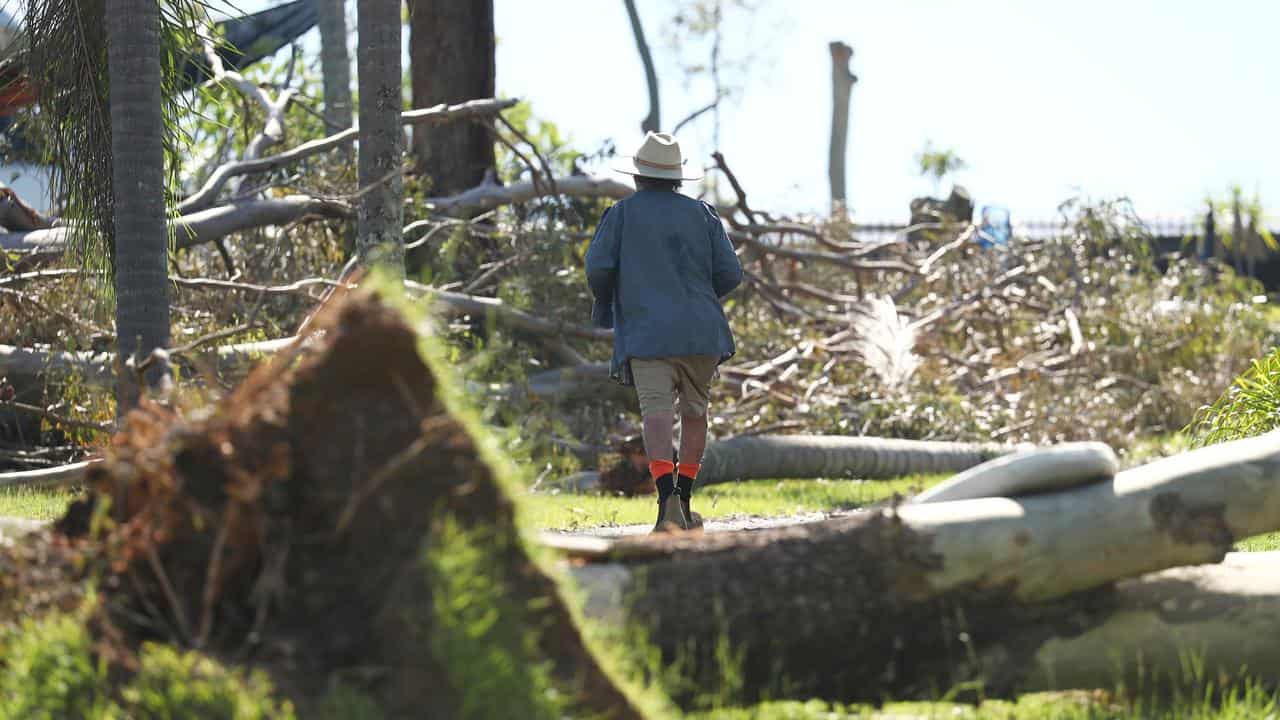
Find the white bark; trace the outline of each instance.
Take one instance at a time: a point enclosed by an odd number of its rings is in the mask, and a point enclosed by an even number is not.
[[[635,188],[610,178],[585,175],[573,175],[555,179],[553,190],[549,182],[522,182],[509,185],[484,184],[454,196],[429,198],[424,201],[425,206],[438,214],[457,214],[461,212],[474,212],[488,210],[505,205],[527,202],[535,198],[558,194],[579,197],[606,197],[620,200],[632,194]]]
[[[1018,497],[1040,492],[1059,490],[1112,479],[1119,470],[1118,460],[1111,448],[1102,442],[1069,443],[1047,448],[1031,449],[991,460],[968,470],[915,496],[910,502],[917,503],[941,502],[990,497]]]
[[[309,216],[320,218],[343,218],[351,216],[351,207],[339,201],[295,195],[285,197],[237,202],[210,208],[184,215],[170,222],[175,235],[176,246],[180,249],[210,242],[235,232],[256,227],[287,224]],[[57,254],[66,250],[67,227],[54,227],[27,232],[0,233],[0,249],[45,254]]]

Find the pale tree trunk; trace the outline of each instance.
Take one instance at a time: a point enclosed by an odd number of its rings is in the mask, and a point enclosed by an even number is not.
[[[1251,662],[1274,655],[1274,647],[1235,648],[1253,625],[1270,641],[1280,618],[1273,596],[1280,583],[1273,567],[1264,588],[1237,579],[1136,578],[1168,568],[1222,562],[1236,539],[1280,529],[1280,432],[1203,449],[1121,473],[1111,480],[1039,495],[900,506],[812,524],[752,532],[656,537],[617,541],[581,538],[572,572],[586,588],[588,615],[637,622],[668,659],[685,661],[690,681],[714,688],[726,645],[734,653],[748,699],[767,693],[873,700],[884,697],[935,696],[962,682],[984,681],[988,692],[1007,692],[1103,677],[1117,660],[1096,650],[1113,644],[1133,663],[1147,645],[1170,642],[1162,624],[1184,630],[1188,653],[1210,644],[1227,672],[1234,659]],[[1177,672],[1178,655],[1161,646],[1162,671]],[[1219,612],[1230,605],[1236,617]]]
[[[324,116],[328,134],[344,130],[353,125],[353,111],[345,4],[345,0],[317,0],[318,23],[321,41],[321,60],[324,88]]]
[[[832,124],[829,155],[829,180],[832,203],[832,215],[844,217],[847,207],[846,180],[846,166],[847,140],[850,94],[857,77],[848,68],[854,50],[848,45],[839,41],[828,44],[832,60],[833,103]]]
[[[624,0],[630,24],[641,60],[644,68],[648,94],[649,110],[648,114],[642,122],[642,132],[659,132],[661,128],[659,94],[657,77],[649,46],[645,37],[642,24],[634,0]]]
[[[492,0],[409,0],[410,54],[413,107],[425,107],[493,96],[495,91],[494,44],[494,12]],[[413,152],[416,171],[430,178],[432,195],[453,195],[479,185],[495,166],[493,140],[488,127],[477,124],[458,124],[454,126],[416,129],[413,135]]]
[[[153,350],[169,344],[169,311],[167,285],[167,240],[160,57],[159,36],[160,10],[155,0],[109,0],[106,7],[113,162],[116,316],[117,344],[121,365],[117,383],[117,407],[120,414],[137,404],[140,392],[136,378],[122,363],[128,357],[146,358]],[[165,364],[156,362],[146,374],[146,382],[155,387],[166,374]]]
[[[399,0],[359,0],[358,9],[359,152],[358,161],[360,190],[363,194],[359,201],[357,251],[365,265],[378,265],[402,276],[404,272],[404,252],[402,239],[403,191],[401,168],[403,160],[401,54],[401,4]]]

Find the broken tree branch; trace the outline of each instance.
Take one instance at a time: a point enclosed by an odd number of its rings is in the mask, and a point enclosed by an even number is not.
[[[503,186],[494,184],[483,184],[453,196],[429,198],[424,201],[425,206],[436,213],[447,214],[457,214],[464,211],[490,210],[500,206],[527,202],[536,198],[549,196],[553,191],[544,184],[530,181]],[[556,179],[554,192],[563,195],[578,197],[603,197],[621,199],[633,194],[634,188],[610,178],[586,175],[572,175]]]
[[[358,128],[354,127],[327,137],[305,143],[285,152],[264,158],[244,160],[225,164],[216,169],[200,189],[178,205],[178,211],[184,215],[209,207],[215,203],[219,191],[233,177],[264,172],[291,164],[311,156],[332,150],[355,142],[358,136]],[[516,104],[519,99],[481,99],[452,105],[444,104],[404,112],[401,117],[404,125],[427,124],[438,124],[454,120],[493,115]]]
[[[292,223],[307,217],[322,219],[349,218],[352,213],[350,206],[343,202],[300,195],[239,202],[214,207],[184,215],[171,222],[178,250],[209,242],[233,233],[251,228]],[[66,247],[68,232],[67,227],[54,227],[30,232],[0,233],[0,249],[45,254],[62,253]]]

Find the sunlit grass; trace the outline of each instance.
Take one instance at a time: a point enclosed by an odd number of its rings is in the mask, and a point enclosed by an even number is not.
[[[903,496],[911,495],[948,477],[944,475],[921,475],[886,481],[818,480],[762,480],[712,485],[695,492],[692,508],[706,519],[723,518],[733,516],[785,516],[811,512],[852,509],[892,497],[896,493]],[[650,495],[635,498],[569,493],[554,494],[530,494],[524,497],[526,509],[534,526],[545,529],[572,529],[601,526],[652,523],[654,519],[654,497]]]
[[[1024,694],[1013,700],[990,700],[978,705],[944,702],[889,702],[878,708],[865,705],[839,705],[816,700],[768,702],[741,708],[719,708],[708,712],[686,715],[687,720],[1019,720],[1249,720],[1276,717],[1277,697],[1254,683],[1240,688],[1228,690],[1216,696],[1212,693],[1193,694],[1158,703],[1126,701],[1106,692],[1083,691]]]
[[[1244,539],[1235,544],[1234,549],[1238,551],[1251,552],[1276,551],[1280,549],[1280,532],[1273,532]]]
[[[77,493],[66,489],[46,488],[30,488],[15,487],[11,488],[0,488],[0,516],[42,520],[54,520],[62,515],[70,501],[77,497]]]

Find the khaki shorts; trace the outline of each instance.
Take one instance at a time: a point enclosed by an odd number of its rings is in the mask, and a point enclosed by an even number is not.
[[[701,355],[654,359],[630,359],[632,374],[638,397],[642,416],[658,413],[672,412],[678,393],[680,414],[690,416],[705,416],[707,412],[710,386],[719,362],[719,357]]]

